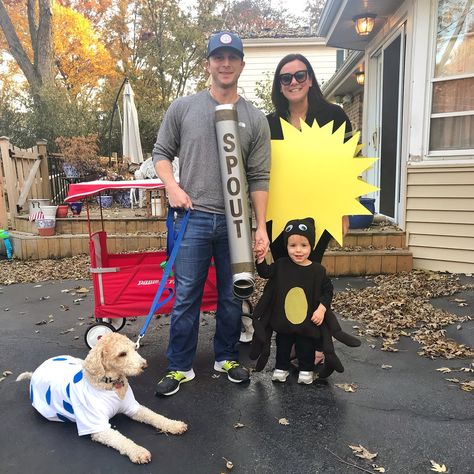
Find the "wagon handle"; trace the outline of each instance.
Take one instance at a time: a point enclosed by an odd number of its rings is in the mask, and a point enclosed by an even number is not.
[[[139,334],[136,344],[136,348],[138,349],[140,340],[143,338],[147,329],[156,310],[171,299],[174,294],[173,289],[164,287],[170,274],[182,239],[184,235],[190,214],[190,210],[187,210],[183,217],[181,226],[164,270],[161,280],[145,322]],[[170,293],[166,299],[161,302],[159,302],[163,292],[165,289],[169,289]],[[174,210],[170,208],[168,212],[174,212]]]

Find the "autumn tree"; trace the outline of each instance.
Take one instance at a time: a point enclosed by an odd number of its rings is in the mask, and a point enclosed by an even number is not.
[[[311,30],[315,32],[319,23],[321,16],[323,10],[326,2],[326,0],[307,0],[305,11],[308,17],[309,23]]]
[[[298,19],[285,8],[281,7],[277,8],[273,8],[269,0],[233,0],[228,2],[222,12],[223,24],[226,28],[236,32],[244,37],[261,35],[263,31],[282,31],[291,26],[295,26]]]
[[[42,87],[51,85],[54,79],[53,60],[52,25],[52,0],[28,0],[26,11],[22,11],[22,5],[18,5],[14,0],[0,0],[0,25],[10,53],[17,63],[29,84],[33,96],[37,98]],[[13,24],[12,18],[22,18],[22,13],[27,19],[27,25],[19,31],[19,35]],[[6,5],[10,6],[13,13],[11,17]],[[20,25],[25,22],[17,22]]]

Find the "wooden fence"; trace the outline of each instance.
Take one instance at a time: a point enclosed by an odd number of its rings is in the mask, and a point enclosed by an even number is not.
[[[0,137],[0,228],[8,228],[8,221],[13,222],[14,218],[26,204],[28,198],[44,198],[51,199],[46,141],[42,140],[38,141],[36,146],[29,149],[21,149],[12,145],[7,137]]]

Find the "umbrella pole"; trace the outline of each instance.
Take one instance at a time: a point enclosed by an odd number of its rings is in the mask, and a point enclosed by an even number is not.
[[[128,81],[128,77],[125,77],[116,95],[113,107],[109,125],[108,146],[108,159],[109,157],[108,165],[110,168],[111,164],[111,137],[113,121],[114,116],[120,94],[123,88]]]

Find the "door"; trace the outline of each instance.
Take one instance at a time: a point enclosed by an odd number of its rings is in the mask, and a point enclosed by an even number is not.
[[[405,29],[402,25],[370,59],[372,84],[368,92],[373,99],[368,110],[368,156],[374,156],[380,159],[368,175],[368,180],[381,189],[375,194],[378,212],[397,221],[399,213],[400,197],[400,165],[402,109],[404,63],[405,51]]]

